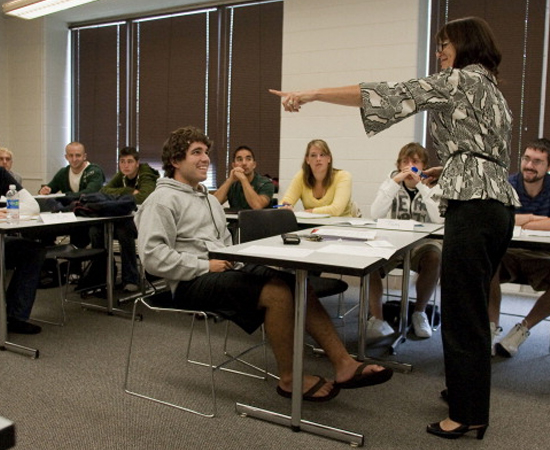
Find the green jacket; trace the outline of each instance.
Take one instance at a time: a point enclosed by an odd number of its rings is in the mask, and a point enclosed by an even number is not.
[[[101,192],[112,195],[133,195],[134,190],[139,190],[138,194],[134,195],[135,200],[138,205],[142,203],[155,189],[156,185],[156,181],[159,177],[159,173],[154,169],[145,163],[139,165],[138,175],[135,178],[130,180],[119,171],[101,190]]]
[[[91,163],[84,169],[80,182],[78,192],[73,192],[71,189],[69,179],[69,174],[70,166],[67,166],[59,170],[54,177],[48,184],[51,189],[52,193],[60,192],[77,197],[83,194],[97,192],[100,190],[105,180],[105,176],[103,171],[99,165]]]

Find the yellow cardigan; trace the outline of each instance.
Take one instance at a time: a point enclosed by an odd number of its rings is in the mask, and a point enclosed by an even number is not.
[[[347,171],[341,170],[336,171],[333,183],[327,190],[326,194],[320,199],[316,199],[313,195],[311,188],[305,186],[303,179],[303,172],[301,169],[294,177],[290,185],[280,203],[286,203],[294,206],[300,199],[305,210],[312,209],[313,213],[329,214],[332,216],[351,216],[351,202],[352,180],[351,174]]]

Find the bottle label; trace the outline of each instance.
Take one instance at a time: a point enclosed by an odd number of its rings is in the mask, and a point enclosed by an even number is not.
[[[7,199],[6,205],[7,209],[19,209],[19,199]]]

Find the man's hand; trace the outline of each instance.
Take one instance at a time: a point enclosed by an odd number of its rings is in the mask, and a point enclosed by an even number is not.
[[[515,225],[524,228],[539,229],[543,229],[539,227],[532,228],[536,222],[547,219],[549,218],[547,216],[543,216],[531,214],[515,214]],[[541,223],[536,225],[542,225]]]
[[[40,195],[49,195],[51,193],[51,189],[50,187],[46,185],[41,188],[39,192]]]
[[[235,167],[235,168],[231,170],[230,175],[233,181],[238,181],[242,183],[244,180],[248,180],[245,174],[243,169],[240,167]]]
[[[7,212],[5,208],[1,209],[0,210],[0,219],[5,219],[7,216]]]
[[[233,269],[234,263],[230,261],[211,259],[213,260],[209,260],[209,271],[212,272],[216,272],[218,273]]]

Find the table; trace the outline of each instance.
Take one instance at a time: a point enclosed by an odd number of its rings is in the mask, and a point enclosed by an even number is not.
[[[236,411],[241,414],[288,426],[295,431],[304,431],[346,442],[361,447],[364,443],[364,435],[308,421],[302,420],[302,395],[303,353],[305,322],[305,314],[307,303],[307,271],[320,271],[361,277],[359,317],[359,359],[364,358],[364,338],[367,303],[368,283],[368,275],[387,263],[387,259],[381,257],[361,255],[356,248],[366,244],[356,241],[334,241],[312,242],[303,240],[299,246],[285,246],[280,236],[272,237],[211,251],[210,258],[221,259],[257,264],[272,265],[295,270],[296,276],[293,369],[293,378],[291,415],[287,416],[248,405],[236,403]],[[410,263],[409,252],[426,234],[391,230],[380,230],[376,238],[390,241],[397,248],[395,253],[405,255],[405,269]],[[327,253],[319,251],[336,243],[340,246],[346,246],[350,249],[346,255],[333,252]],[[403,295],[408,299],[408,277],[404,277],[407,284]],[[296,254],[291,247],[305,251],[303,255]]]
[[[77,217],[75,221],[55,223],[43,223],[36,220],[22,220],[16,225],[9,225],[5,223],[0,223],[0,350],[8,350],[24,354],[36,359],[39,355],[39,350],[12,343],[7,341],[7,326],[5,266],[5,236],[10,233],[22,233],[36,237],[49,235],[57,233],[64,234],[71,228],[101,224],[105,227],[107,254],[107,306],[103,307],[95,305],[85,305],[91,308],[104,310],[111,315],[116,314],[131,315],[128,312],[114,308],[113,292],[114,284],[113,273],[113,231],[115,221],[127,219],[132,215],[112,217]]]

